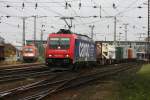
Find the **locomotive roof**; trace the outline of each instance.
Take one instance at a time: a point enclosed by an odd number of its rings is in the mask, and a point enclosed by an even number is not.
[[[93,41],[91,38],[86,35],[79,34],[75,34],[79,37],[76,38],[88,41]]]
[[[26,45],[22,47],[25,48],[28,47],[26,48],[31,47],[37,47],[35,45],[29,44],[31,45]]]
[[[59,34],[73,34],[73,32],[69,30],[65,29],[61,29],[56,33]]]
[[[56,33],[53,34],[69,34],[76,35],[78,39],[86,40],[91,41],[92,41],[92,39],[86,35],[85,35],[74,33],[72,31],[65,29],[61,29]]]

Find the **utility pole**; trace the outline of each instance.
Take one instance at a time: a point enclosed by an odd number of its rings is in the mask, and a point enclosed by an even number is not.
[[[117,17],[115,16],[107,16],[104,18],[113,18],[114,22],[114,43],[113,43],[115,46],[116,48],[116,39],[117,27]]]
[[[36,41],[36,16],[32,16],[34,17],[34,45]]]
[[[45,30],[46,29],[41,29],[41,44],[43,41],[43,35],[45,34],[43,34]]]
[[[147,39],[148,37],[147,42],[147,49],[148,59],[150,62],[150,0],[148,0],[148,34]]]
[[[125,27],[125,41],[129,40],[128,39],[127,32],[128,34],[128,25],[130,24],[126,23],[122,25],[126,26]]]
[[[100,7],[100,18],[102,18],[102,13],[101,8],[102,10],[101,4]]]
[[[45,57],[44,56],[43,54],[44,50],[43,47],[44,49],[43,44],[43,34],[45,30],[46,29],[42,29],[41,27],[41,33],[40,40],[39,53],[41,57]],[[42,26],[43,28],[43,25]]]
[[[89,26],[91,29],[91,37],[93,40],[94,32],[95,25],[89,25]]]
[[[116,48],[116,34],[117,28],[116,30],[117,23],[117,19],[115,15],[114,18],[114,44]]]
[[[43,41],[43,31],[45,31],[41,29],[41,44]]]
[[[142,37],[143,38],[145,38],[141,35],[145,35],[145,33],[139,33],[139,38],[138,36],[139,40],[140,42]]]
[[[73,28],[74,28],[74,32],[76,32],[75,29],[76,27],[74,23]]]
[[[119,44],[120,46],[121,36],[122,33],[119,33]]]
[[[25,22],[26,18],[25,17],[21,18],[23,19],[23,33],[22,42],[22,46],[25,46]]]

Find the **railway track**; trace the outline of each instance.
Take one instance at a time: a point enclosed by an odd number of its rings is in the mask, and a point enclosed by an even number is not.
[[[66,89],[71,88],[87,83],[101,78],[107,76],[111,75],[125,71],[130,70],[134,68],[133,65],[128,65],[125,64],[125,65],[118,67],[115,66],[107,69],[100,70],[96,72],[89,73],[85,75],[80,75],[76,73],[73,74],[69,73],[64,74],[59,74],[48,79],[42,80],[38,82],[33,83],[25,86],[20,87],[7,91],[1,92],[0,94],[0,98],[4,100],[11,100],[11,98],[13,98],[17,100],[31,100],[33,99],[40,100],[46,97],[55,93]],[[63,76],[68,76],[67,78]],[[135,64],[134,66],[135,66],[137,65]]]
[[[31,65],[26,67],[20,68],[15,68],[0,70],[0,83],[4,82],[13,81],[24,79],[28,78],[28,77],[32,78],[41,76],[48,75],[56,70],[57,69],[52,70],[46,66],[45,65],[41,65],[37,66],[30,64]],[[106,69],[107,71],[107,69],[111,69],[110,65],[108,65],[107,68],[105,67],[100,68],[100,70]],[[62,71],[66,71],[66,69],[62,69]]]
[[[58,69],[53,70],[49,68],[44,65],[39,65],[38,68],[36,64],[36,66],[34,65],[30,66],[29,66],[21,68],[15,68],[0,70],[0,83],[4,82],[13,81],[19,80],[27,78],[31,77],[30,78],[43,76],[46,75],[53,74],[55,70],[56,70]]]
[[[11,70],[12,68],[12,70],[16,69],[25,68],[33,67],[33,68],[37,66],[44,65],[44,63],[25,63],[23,64],[8,65],[2,65],[0,66],[0,70]]]

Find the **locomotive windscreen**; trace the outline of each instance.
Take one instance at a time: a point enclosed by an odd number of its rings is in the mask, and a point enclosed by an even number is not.
[[[27,52],[33,52],[33,49],[31,48],[25,48],[24,51]]]
[[[70,38],[50,38],[49,45],[50,49],[69,49],[70,45]]]

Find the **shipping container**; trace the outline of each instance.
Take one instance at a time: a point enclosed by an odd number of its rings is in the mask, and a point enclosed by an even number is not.
[[[137,50],[137,46],[136,43],[132,43],[133,55],[133,59],[136,59],[137,55],[136,54]]]
[[[123,47],[116,47],[116,60],[120,60],[119,61],[123,59]]]
[[[128,59],[128,50],[129,46],[124,46],[123,49],[123,59]]]
[[[116,50],[114,45],[108,45],[108,55],[109,59],[116,59],[116,51],[115,53]]]
[[[111,45],[107,43],[102,43],[102,56],[106,59],[115,59],[116,58],[115,51],[115,46],[113,45]]]
[[[98,59],[102,59],[102,43],[100,42],[96,42],[96,58]]]
[[[133,49],[132,48],[128,48],[128,59],[133,59]]]

